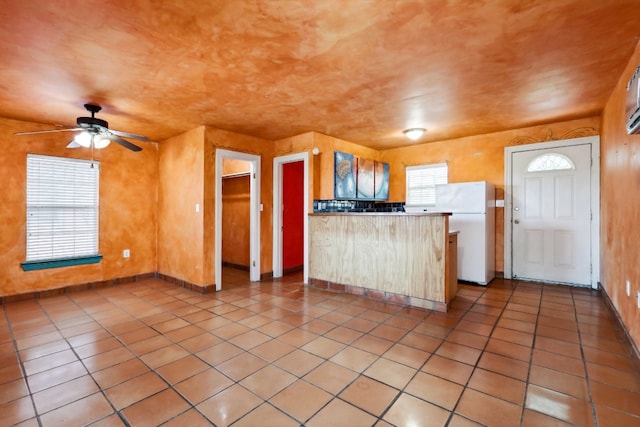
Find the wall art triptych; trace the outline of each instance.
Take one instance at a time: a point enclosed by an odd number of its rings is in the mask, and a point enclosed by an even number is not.
[[[389,184],[389,167],[388,163],[380,162],[355,156],[351,154],[338,151],[334,151],[334,199],[359,200],[388,200]]]

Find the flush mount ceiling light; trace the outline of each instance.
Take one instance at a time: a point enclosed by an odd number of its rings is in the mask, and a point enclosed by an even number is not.
[[[421,128],[411,128],[403,131],[404,134],[411,140],[417,140],[423,135],[426,130],[427,129]]]

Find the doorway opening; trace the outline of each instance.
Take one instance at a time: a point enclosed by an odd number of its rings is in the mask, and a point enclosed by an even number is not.
[[[242,285],[249,282],[250,264],[250,200],[251,166],[248,161],[225,158],[223,162],[222,189],[222,265],[223,271],[222,282],[226,288]]]
[[[307,152],[303,152],[274,158],[273,197],[273,274],[274,278],[282,277],[285,270],[285,254],[283,232],[289,232],[288,236],[294,235],[298,232],[302,232],[302,261],[303,283],[308,284],[308,224],[309,202],[309,156]],[[286,200],[293,200],[297,197],[290,197],[292,194],[285,194],[284,176],[296,176],[296,171],[289,175],[285,169],[286,164],[302,162],[302,188],[295,186],[289,191],[302,191],[302,207],[301,230],[285,230],[291,223],[284,223],[287,214],[284,210]],[[295,264],[297,261],[289,261]]]
[[[599,202],[600,198],[599,175],[599,136],[540,143],[505,148],[504,275],[508,278],[591,287],[596,290],[600,281],[599,254]]]
[[[241,264],[248,261],[249,275],[249,281],[260,281],[260,275],[260,181],[261,161],[260,156],[216,148],[215,175],[216,184],[215,189],[216,193],[215,214],[215,276],[216,290],[221,291],[223,282],[223,236],[225,232],[223,228],[223,211],[230,207],[233,212],[234,206],[225,206],[223,194],[223,183],[225,172],[225,161],[229,171],[235,167],[239,168],[237,176],[246,175],[249,182],[248,232],[249,236],[249,247],[248,260],[239,253],[237,258]],[[231,236],[241,232],[240,228],[235,230],[225,230]],[[226,228],[233,227],[233,224],[227,224]],[[233,247],[230,247],[228,252],[233,253]],[[227,177],[232,176],[233,172],[229,172]]]

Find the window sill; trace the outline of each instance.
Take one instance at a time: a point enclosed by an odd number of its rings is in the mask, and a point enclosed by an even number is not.
[[[50,260],[30,261],[26,261],[21,264],[23,271],[29,271],[63,267],[79,265],[99,263],[102,259],[102,255],[97,255],[91,256],[69,258]]]

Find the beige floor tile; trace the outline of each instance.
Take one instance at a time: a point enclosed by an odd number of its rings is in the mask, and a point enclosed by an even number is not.
[[[521,406],[524,400],[526,385],[525,381],[520,381],[503,375],[479,368],[477,368],[472,375],[467,386],[471,388],[516,404]]]
[[[284,412],[297,420],[301,423],[305,423],[309,418],[328,403],[332,399],[332,395],[319,388],[312,385],[303,380],[298,380],[270,399],[270,402]]]
[[[183,358],[167,364],[157,369],[157,373],[164,378],[164,380],[172,384],[176,384],[196,374],[208,369],[209,365],[197,357],[191,354]]]
[[[113,409],[109,404],[104,396],[100,393],[96,393],[89,396],[71,403],[41,416],[41,421],[43,425],[55,427],[65,427],[73,425],[86,425],[105,417],[113,413]]]
[[[594,426],[594,421],[592,415],[593,412],[591,403],[586,401],[534,385],[528,385],[526,401],[526,408],[557,418],[572,424],[583,426]]]
[[[96,372],[92,373],[93,377],[102,389],[106,389],[146,373],[150,371],[150,370],[140,359],[134,358],[121,363]]]
[[[181,382],[176,385],[174,388],[192,404],[195,405],[231,386],[234,382],[214,368],[210,368]]]
[[[470,389],[465,389],[457,406],[455,412],[467,418],[485,425],[500,427],[507,427],[514,426],[519,424],[522,411],[522,407],[486,394]]]
[[[445,426],[450,415],[450,412],[408,394],[403,393],[393,404],[386,414],[384,415],[383,419],[395,426],[423,425],[428,426]]]
[[[171,389],[167,389],[151,396],[128,407],[122,411],[122,413],[131,426],[156,426],[181,414],[188,410],[190,405],[177,393]]]
[[[364,375],[400,390],[404,388],[415,374],[418,370],[385,358],[380,358],[373,363],[368,369],[364,371]]]
[[[267,400],[297,380],[297,377],[284,370],[273,365],[268,365],[254,373],[243,379],[240,383],[242,385],[250,391],[262,398]]]
[[[346,344],[330,339],[320,336],[319,337],[301,347],[306,351],[319,357],[327,359],[330,358],[340,351],[345,348]]]
[[[217,369],[230,378],[235,381],[239,381],[243,379],[265,366],[266,362],[262,359],[249,353],[244,352],[216,366]]]
[[[472,373],[473,367],[464,363],[436,355],[433,355],[427,362],[422,369],[423,371],[459,384],[466,384]]]
[[[339,399],[333,399],[328,405],[323,408],[305,424],[308,427],[323,427],[327,426],[342,427],[365,426],[374,425],[376,418],[370,414],[358,408]]]
[[[109,389],[107,389],[105,393],[116,409],[121,409],[129,406],[158,392],[167,388],[167,384],[154,372],[150,372],[121,383]]]
[[[268,403],[264,403],[249,413],[233,424],[234,427],[253,427],[257,426],[268,427],[299,427],[300,423],[294,419],[288,416],[278,409]]]
[[[104,427],[125,425],[108,401],[109,398],[131,425],[199,425],[276,426],[372,425],[383,427],[413,424],[467,427],[483,425],[560,426],[570,425],[601,426],[640,425],[640,415],[636,403],[640,395],[640,373],[608,308],[599,295],[582,289],[496,279],[487,287],[459,284],[458,294],[448,313],[411,308],[303,286],[301,272],[270,281],[249,282],[248,272],[223,269],[223,291],[202,295],[156,278],[5,305],[0,320],[0,417],[2,423],[24,427],[38,425],[35,408],[43,425],[91,424]],[[18,361],[23,361],[27,374],[26,384]]]
[[[377,358],[377,356],[362,350],[352,347],[348,347],[338,353],[330,359],[333,362],[357,372],[362,372],[368,368]]]
[[[420,371],[410,382],[404,391],[409,394],[452,411],[465,387],[447,380]]]
[[[98,387],[89,375],[85,375],[80,377],[33,394],[33,398],[36,408],[39,413],[45,413],[58,408],[79,399],[86,397],[99,391]]]
[[[298,349],[291,352],[274,362],[274,364],[298,377],[302,377],[325,361],[326,360],[303,350]]]
[[[332,394],[337,394],[358,377],[358,373],[330,361],[326,361],[304,377],[306,381]]]
[[[236,384],[197,405],[197,409],[207,417],[211,422],[217,426],[227,426],[242,417],[262,404],[263,400],[241,386]]]
[[[376,416],[380,416],[389,405],[399,394],[399,390],[365,376],[360,376],[343,391],[339,395],[339,397],[355,406],[368,412]]]

